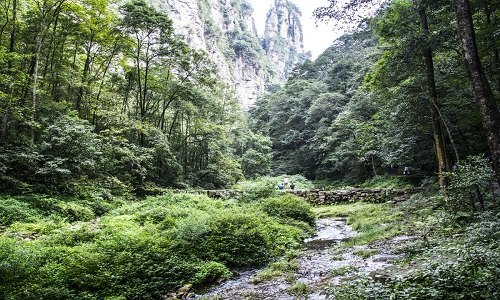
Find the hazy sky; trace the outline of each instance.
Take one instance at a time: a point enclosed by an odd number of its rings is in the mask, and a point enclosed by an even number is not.
[[[322,6],[326,6],[329,4],[328,0],[289,0],[302,10],[302,17],[301,22],[304,33],[304,45],[305,51],[311,51],[313,58],[314,59],[333,43],[333,42],[340,34],[334,30],[333,24],[326,24],[322,23],[316,24],[316,20],[312,17],[312,13],[315,8]],[[266,15],[275,0],[248,0],[254,9],[254,16],[257,28],[259,34],[262,35],[264,30]]]

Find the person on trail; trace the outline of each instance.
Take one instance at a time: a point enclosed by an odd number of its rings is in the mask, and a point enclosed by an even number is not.
[[[293,183],[290,184],[290,189],[293,191],[295,187],[295,184]]]
[[[403,174],[405,175],[409,175],[409,168],[410,167],[406,166],[404,168]]]
[[[288,178],[284,178],[284,182],[283,183],[285,187],[288,185],[289,179]]]
[[[281,192],[284,188],[284,185],[285,184],[281,183],[278,185],[278,188]]]

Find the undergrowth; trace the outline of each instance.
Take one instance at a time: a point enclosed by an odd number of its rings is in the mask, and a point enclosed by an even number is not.
[[[393,267],[390,271],[382,272],[384,279],[381,283],[380,277],[357,274],[328,289],[327,299],[497,299],[500,294],[500,269],[499,234],[500,224],[497,220],[500,215],[495,215],[496,221],[480,221],[464,231],[463,235],[444,236],[446,235],[435,236],[431,244],[423,245],[415,252],[408,252],[405,260],[402,265]]]
[[[363,203],[330,206],[316,209],[320,216],[339,216],[346,217],[349,224],[360,233],[343,246],[362,245],[384,245],[397,252],[405,254],[404,258],[396,265],[387,270],[366,274],[359,273],[346,277],[337,284],[327,288],[326,299],[498,299],[500,295],[500,226],[499,197],[492,188],[491,181],[492,177],[491,170],[478,158],[470,158],[465,162],[458,164],[458,171],[448,175],[450,184],[445,197],[442,193],[418,193],[403,203],[378,205]],[[392,237],[398,235],[412,237],[407,243],[391,245]]]
[[[300,198],[281,194],[266,198],[259,198],[249,194],[247,199],[212,199],[205,196],[181,194],[167,194],[138,201],[107,201],[105,206],[79,199],[67,199],[36,195],[19,197],[1,196],[0,204],[0,299],[158,299],[186,284],[191,284],[195,287],[230,277],[232,267],[260,266],[283,256],[286,252],[299,246],[304,237],[311,231],[314,219],[310,206]]]

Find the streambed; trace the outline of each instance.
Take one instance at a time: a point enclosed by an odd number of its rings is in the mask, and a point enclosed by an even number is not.
[[[268,281],[258,279],[258,273],[263,270],[257,269],[235,271],[232,278],[206,291],[201,291],[191,299],[216,300],[228,299],[239,300],[249,300],[253,299],[266,300],[292,300],[297,299],[318,300],[327,299],[324,292],[327,287],[338,283],[344,275],[343,270],[367,274],[383,269],[391,265],[394,260],[400,257],[386,249],[373,249],[363,246],[340,248],[336,246],[357,234],[346,223],[346,219],[334,218],[317,219],[317,231],[315,235],[305,240],[305,247],[298,257],[299,268],[291,275],[275,277]],[[306,287],[310,291],[305,295],[293,291],[294,287]],[[370,253],[369,258],[359,253]]]

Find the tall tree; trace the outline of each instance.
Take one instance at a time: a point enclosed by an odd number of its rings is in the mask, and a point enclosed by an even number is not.
[[[38,18],[38,31],[35,38],[34,53],[33,51],[31,78],[32,76],[31,110],[29,120],[30,118],[30,139],[33,144],[35,137],[37,103],[39,67],[40,63],[40,57],[47,30],[48,30],[50,25],[54,20],[56,16],[60,11],[61,6],[67,1],[65,0],[38,0],[36,3],[36,9],[35,11]]]
[[[425,44],[423,48],[423,55],[425,60],[427,85],[429,96],[433,135],[435,146],[435,150],[438,167],[439,184],[443,188],[447,185],[446,178],[443,174],[446,172],[450,171],[450,164],[447,158],[447,153],[445,145],[444,136],[442,132],[441,118],[439,112],[434,70],[434,66],[432,48],[429,43],[430,36],[429,32],[429,28],[426,11],[428,6],[428,0],[414,0],[414,4],[416,5],[418,12],[420,25],[424,35]]]
[[[74,67],[81,78],[79,83],[75,84],[74,96],[70,97],[75,99],[75,107],[81,118],[90,118],[91,106],[94,106],[94,114],[96,103],[92,105],[91,101],[98,102],[98,90],[92,98],[93,88],[97,90],[100,88],[92,85],[98,82],[102,83],[105,78],[111,62],[113,58],[117,56],[119,50],[123,48],[125,41],[129,41],[116,27],[118,16],[113,10],[107,9],[111,2],[108,0],[84,0],[73,5],[72,9],[80,21],[77,28],[78,32],[74,39],[75,45],[82,45],[75,48],[75,57],[78,53],[82,58],[81,65],[76,62]]]
[[[146,116],[150,107],[150,88],[151,72],[154,66],[159,63],[159,56],[170,54],[165,48],[169,46],[169,43],[174,33],[172,22],[166,14],[159,12],[151,6],[147,5],[144,0],[134,0],[121,7],[124,15],[123,22],[123,27],[126,32],[132,35],[135,41],[134,55],[135,65],[135,78],[137,82],[136,106],[138,110],[139,118],[141,122],[146,122]],[[141,132],[141,145],[144,145],[144,134]]]
[[[497,104],[492,91],[488,80],[484,72],[479,55],[470,5],[469,0],[455,0],[454,2],[457,20],[463,48],[466,67],[468,71],[474,94],[479,110],[486,135],[488,144],[493,161],[493,166],[500,185],[500,174],[499,170],[500,162],[500,115]]]

